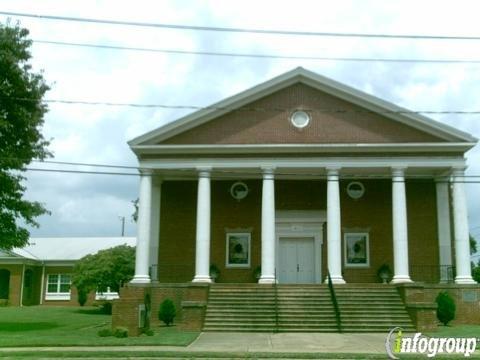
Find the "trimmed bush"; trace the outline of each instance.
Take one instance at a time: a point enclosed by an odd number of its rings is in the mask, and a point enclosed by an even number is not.
[[[159,320],[163,321],[167,326],[170,326],[173,322],[174,319],[176,315],[176,309],[174,304],[172,300],[167,298],[160,305],[158,316]]]
[[[113,336],[114,336],[118,338],[124,338],[128,337],[128,329],[124,327],[116,327],[113,332]]]
[[[113,335],[113,333],[111,329],[106,328],[104,329],[99,330],[97,334],[98,334],[99,337],[108,337]]]
[[[100,312],[104,314],[111,315],[112,313],[112,307],[113,305],[111,301],[105,301],[100,304]]]
[[[83,289],[78,289],[78,295],[77,299],[80,306],[84,306],[86,304],[88,297],[88,292]]]
[[[150,329],[146,330],[143,332],[146,336],[152,336],[154,335],[154,331]]]
[[[456,306],[453,298],[449,295],[447,291],[442,291],[437,295],[436,300],[437,306],[438,304],[437,311],[437,316],[438,320],[446,326],[449,322],[455,318]]]

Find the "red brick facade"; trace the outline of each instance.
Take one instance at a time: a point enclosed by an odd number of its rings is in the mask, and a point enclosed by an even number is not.
[[[411,142],[442,142],[442,140],[433,136],[374,113],[367,111],[363,108],[303,84],[295,84],[248,104],[243,110],[235,111],[219,117],[207,123],[163,141],[162,144],[265,144],[322,143],[326,144],[337,143],[388,143]],[[318,109],[310,112],[311,122],[307,129],[299,130],[291,126],[289,119],[292,112],[297,109]],[[247,109],[260,109],[251,111]]]
[[[238,201],[232,198],[229,191],[233,181],[212,181],[211,263],[217,265],[220,270],[219,282],[254,282],[253,270],[261,263],[261,180],[244,180],[251,191],[244,200]],[[162,186],[161,216],[158,277],[161,283],[189,282],[193,279],[195,263],[195,247],[196,181],[165,181]],[[360,200],[353,200],[346,193],[347,180],[340,183],[341,195],[342,233],[354,229],[370,232],[370,267],[365,269],[343,268],[344,277],[347,282],[377,282],[377,270],[385,262],[393,269],[392,228],[391,180],[364,180],[365,194]],[[410,265],[413,280],[418,281],[427,280],[434,267],[438,266],[438,253],[435,182],[431,181],[413,181],[407,181],[407,201]],[[296,181],[276,180],[276,210],[326,210],[326,181],[300,180]],[[251,230],[251,267],[247,269],[237,269],[225,268],[226,247],[226,230],[247,229]],[[326,233],[324,228],[322,251],[322,276],[326,275],[327,253]]]

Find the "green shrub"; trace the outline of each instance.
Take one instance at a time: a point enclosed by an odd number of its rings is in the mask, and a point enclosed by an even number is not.
[[[114,336],[118,338],[124,338],[128,337],[128,329],[124,327],[116,327],[113,332],[113,336]]]
[[[82,289],[78,289],[78,295],[77,299],[80,306],[84,306],[87,301],[88,297],[88,293],[86,290]]]
[[[104,329],[99,330],[97,334],[98,334],[99,337],[108,337],[113,335],[113,334],[112,330],[108,328],[104,328]]]
[[[111,301],[105,301],[100,304],[100,312],[104,314],[111,315],[112,313],[112,307],[113,305]]]
[[[437,295],[436,300],[437,306],[438,304],[437,311],[437,316],[438,320],[446,326],[449,322],[455,318],[456,306],[453,298],[449,295],[447,291],[442,291]]]
[[[172,324],[174,319],[176,315],[176,311],[175,306],[172,300],[167,298],[160,305],[158,316],[159,320],[163,321],[167,326],[171,326],[169,325]]]
[[[148,329],[143,332],[146,336],[152,336],[154,335],[154,331],[150,329]]]

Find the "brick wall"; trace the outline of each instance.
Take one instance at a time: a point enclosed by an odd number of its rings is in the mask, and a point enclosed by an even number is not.
[[[0,269],[4,269],[10,271],[9,291],[9,295],[8,304],[12,306],[20,306],[20,293],[21,289],[22,277],[23,265],[19,264],[15,264],[9,265],[4,264],[0,265]]]
[[[128,327],[130,336],[137,336],[143,331],[139,327],[139,306],[145,303],[145,295],[149,293],[151,301],[151,313],[150,322],[152,327],[164,326],[158,318],[158,313],[160,305],[165,299],[170,299],[174,302],[177,313],[174,322],[179,328],[189,330],[201,330],[203,326],[205,307],[208,297],[208,292],[209,286],[205,284],[190,284],[159,284],[140,286],[130,284],[120,290],[120,299],[114,301],[112,316],[112,328],[119,326]]]
[[[456,316],[452,323],[453,324],[471,324],[478,325],[480,322],[480,285],[467,285],[445,284],[428,285],[418,284],[410,285],[407,284],[399,286],[400,292],[406,304],[431,303],[435,303],[436,296],[442,291],[446,291],[451,295],[455,302],[456,306]]]
[[[366,112],[360,107],[303,84],[295,84],[249,104],[247,108],[256,108],[269,109],[273,108],[292,109],[285,111],[234,111],[163,141],[163,144],[248,144],[271,143],[384,143],[407,142],[442,142],[443,140],[377,114]],[[311,112],[311,124],[306,128],[299,131],[290,124],[289,118],[292,112],[298,108],[328,110],[346,109],[345,113],[335,112]]]

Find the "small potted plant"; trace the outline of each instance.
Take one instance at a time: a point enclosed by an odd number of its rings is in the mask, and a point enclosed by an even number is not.
[[[260,280],[261,274],[261,266],[257,266],[254,270],[253,275],[256,281],[258,282],[259,278]]]
[[[387,284],[392,275],[392,272],[388,264],[384,263],[384,264],[380,266],[377,272],[377,275],[383,284]]]
[[[214,264],[211,264],[209,269],[209,273],[210,277],[214,283],[216,280],[219,276],[220,272],[219,268]]]

